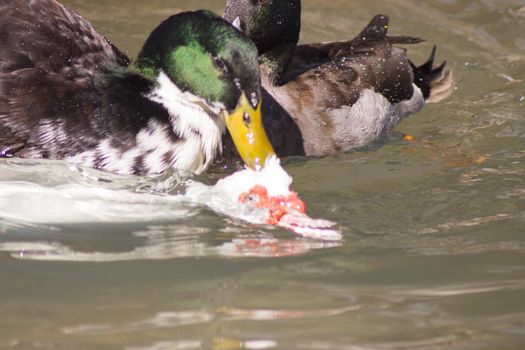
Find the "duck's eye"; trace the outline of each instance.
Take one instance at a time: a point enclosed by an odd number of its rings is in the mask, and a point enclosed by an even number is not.
[[[213,62],[216,67],[222,72],[226,74],[228,71],[227,67],[224,62],[219,56],[215,56],[214,58],[213,56]]]

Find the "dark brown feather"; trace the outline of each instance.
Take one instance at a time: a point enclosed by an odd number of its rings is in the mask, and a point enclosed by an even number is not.
[[[11,72],[18,69],[27,68],[39,68],[46,72],[61,73],[65,67],[83,68],[93,74],[98,65],[110,63],[121,66],[129,65],[129,59],[105,38],[96,32],[89,22],[72,10],[53,0],[28,1],[24,0],[0,1],[0,12],[2,16],[0,23],[0,72]]]
[[[130,60],[105,38],[94,30],[90,23],[79,15],[54,0],[27,1],[23,0],[0,1],[0,102],[0,147],[5,153],[0,156],[11,156],[61,159],[96,147],[102,138],[110,138],[123,149],[132,147],[138,130],[146,125],[147,117],[140,109],[148,109],[147,115],[162,120],[167,119],[166,112],[140,97],[140,92],[146,90],[151,83],[138,75],[123,73]],[[134,109],[133,117],[129,117],[129,107]],[[109,73],[110,68],[115,71],[120,73]]]

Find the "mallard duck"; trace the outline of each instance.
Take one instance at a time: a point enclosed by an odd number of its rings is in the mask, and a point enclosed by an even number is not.
[[[203,172],[221,149],[221,137],[227,127],[242,158],[251,168],[263,166],[264,160],[274,153],[264,132],[261,120],[261,88],[256,46],[223,18],[206,11],[185,12],[169,17],[152,32],[133,63],[107,39],[95,31],[91,24],[77,13],[54,0],[13,0],[0,2],[0,157],[65,159],[81,165],[124,174],[144,174],[159,173],[171,167],[198,173]]]
[[[426,102],[437,102],[448,96],[453,88],[452,72],[444,70],[445,62],[437,67],[433,66],[435,46],[427,63],[417,67],[408,59],[405,50],[393,46],[393,44],[412,44],[424,41],[420,38],[387,36],[388,17],[384,15],[375,16],[362,32],[352,40],[318,44],[297,44],[299,40],[301,4],[300,0],[228,0],[224,17],[249,36],[258,47],[260,57],[263,88],[263,121],[268,135],[278,155],[327,155],[346,151],[363,146],[383,135],[387,134],[405,117],[420,110]]]

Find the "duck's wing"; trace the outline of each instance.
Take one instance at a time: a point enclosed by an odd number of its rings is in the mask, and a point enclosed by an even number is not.
[[[318,47],[327,52],[327,54],[330,59],[334,59],[351,55],[355,55],[364,54],[369,55],[374,54],[375,48],[378,42],[386,41],[390,44],[416,44],[425,41],[421,38],[408,36],[388,36],[389,17],[385,15],[376,15],[360,33],[350,41],[346,41],[322,44]]]
[[[294,56],[285,80],[285,82],[310,69],[333,61],[362,56],[378,56],[378,50],[398,44],[417,44],[426,40],[418,37],[406,36],[388,36],[389,17],[385,15],[376,15],[362,31],[353,40],[297,45]],[[421,90],[427,102],[438,102],[449,96],[453,92],[454,82],[452,71],[445,69],[446,61],[436,66],[434,62],[436,49],[435,45],[430,56],[424,64],[417,66],[409,60],[414,76],[414,82]]]
[[[135,145],[137,133],[153,118],[167,126],[167,115],[160,105],[152,103],[143,96],[151,87],[152,82],[137,74],[123,73],[108,73],[108,76],[92,77],[74,70],[66,76],[62,74],[49,74],[38,69],[22,69],[11,73],[0,73],[0,153],[0,157],[11,156],[30,158],[40,158],[63,159],[101,146],[105,141],[111,144],[105,149],[100,149],[99,158],[105,157],[104,152],[123,152]]]
[[[0,11],[2,15],[0,19],[0,72],[8,73],[18,69],[31,68],[37,68],[47,72],[59,73],[69,68],[81,68],[93,74],[99,65],[110,63],[121,66],[129,65],[129,59],[102,35],[95,31],[91,24],[77,13],[54,0],[29,1],[25,0],[0,1]]]
[[[389,19],[387,15],[376,15],[361,32],[351,40],[330,42],[301,44],[296,46],[290,71],[293,72],[288,75],[288,79],[292,78],[294,74],[299,74],[313,67],[321,65],[335,60],[364,55],[368,56],[376,54],[377,47],[385,43],[392,45],[395,44],[418,44],[425,40],[417,37],[403,36],[387,36]]]
[[[123,145],[144,124],[143,120],[127,120],[124,108],[140,108],[133,105],[133,98],[126,91],[139,90],[148,82],[141,81],[139,76],[111,78],[116,82],[110,90],[107,74],[100,74],[109,66],[118,67],[128,65],[128,59],[100,34],[82,17],[53,0],[28,1],[24,0],[0,1],[0,91],[0,156],[14,156],[59,159],[96,146],[108,135],[115,135],[115,140],[121,139]]]

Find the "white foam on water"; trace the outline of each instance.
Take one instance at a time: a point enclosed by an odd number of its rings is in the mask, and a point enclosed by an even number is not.
[[[215,185],[209,186],[194,180],[189,180],[184,183],[185,189],[179,194],[171,194],[163,192],[147,193],[136,193],[127,176],[122,179],[125,183],[124,188],[118,187],[120,176],[111,177],[103,182],[93,183],[94,174],[78,173],[79,177],[71,182],[71,175],[69,173],[68,183],[54,186],[26,181],[0,181],[0,218],[20,222],[45,224],[103,222],[112,222],[117,223],[168,220],[174,220],[192,215],[195,211],[191,207],[204,205],[224,215],[258,224],[266,223],[267,211],[250,207],[238,201],[239,196],[257,184],[265,186],[271,195],[287,194],[292,179],[279,164],[278,160],[273,158],[268,163],[268,167],[259,172],[249,169],[244,169],[218,181]],[[90,176],[84,181],[79,176]],[[35,166],[35,172],[40,170]]]
[[[154,224],[171,223],[197,216],[206,207],[229,218],[270,228],[266,223],[269,216],[268,210],[255,208],[238,201],[240,194],[248,191],[255,185],[265,186],[271,196],[289,194],[292,179],[280,165],[278,158],[271,158],[262,171],[244,169],[220,180],[214,185],[206,185],[194,180],[181,180],[177,174],[161,178],[122,177],[90,170],[86,171],[58,164],[39,166],[38,162],[25,165],[21,163],[10,169],[11,173],[6,177],[5,163],[0,165],[0,220],[4,222],[37,227],[51,227],[62,224],[121,223],[150,223]],[[111,261],[192,256],[220,255],[233,256],[280,256],[304,252],[314,249],[337,246],[335,242],[341,239],[341,235],[332,222],[312,219],[302,213],[286,214],[278,225],[305,237],[312,238],[319,241],[303,240],[282,241],[256,237],[261,243],[255,248],[249,246],[254,237],[240,237],[216,247],[209,247],[192,243],[192,250],[172,246],[168,249],[163,245],[148,244],[125,252],[79,252],[57,242],[0,242],[0,251],[21,253],[20,258],[30,258],[42,260]]]
[[[129,222],[152,222],[162,220],[171,220],[178,217],[187,217],[195,214],[195,210],[185,206],[179,196],[173,196],[138,193],[122,190],[115,190],[91,185],[71,184],[49,187],[27,182],[0,182],[0,218],[26,223],[54,224],[100,222],[112,222],[116,223]]]

